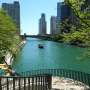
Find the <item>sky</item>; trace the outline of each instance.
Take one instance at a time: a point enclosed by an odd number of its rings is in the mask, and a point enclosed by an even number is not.
[[[57,2],[61,2],[64,0],[0,0],[0,3],[6,2],[7,3],[13,3],[13,1],[19,1],[20,3],[20,13],[21,27],[21,34],[25,34],[24,33],[32,35],[34,34],[38,34],[39,28],[39,23],[38,25],[39,21],[40,17],[41,17],[41,13],[45,13],[46,17],[47,25],[47,33],[51,32],[50,31],[50,17],[52,16],[56,16],[57,14]]]

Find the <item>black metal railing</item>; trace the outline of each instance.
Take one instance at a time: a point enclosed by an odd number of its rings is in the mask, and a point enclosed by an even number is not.
[[[79,81],[86,84],[86,85],[90,86],[90,74],[88,74],[84,72],[77,71],[64,69],[40,69],[42,70],[38,70],[28,71],[24,73],[25,72],[21,73],[22,76],[26,76],[39,75],[40,74],[41,75],[45,74],[49,74],[53,76],[57,76],[69,78]]]
[[[19,72],[20,76],[11,77],[7,77],[1,76],[0,79],[0,90],[51,90],[52,86],[52,76],[56,76],[70,78],[81,82],[89,86],[90,86],[90,74],[88,74],[84,72],[70,70],[62,69],[44,69],[40,70],[36,70],[20,73]]]
[[[51,83],[52,79],[51,75],[39,75],[37,76],[23,77],[24,76],[20,77],[22,76],[18,77],[0,77],[0,90],[51,90]]]

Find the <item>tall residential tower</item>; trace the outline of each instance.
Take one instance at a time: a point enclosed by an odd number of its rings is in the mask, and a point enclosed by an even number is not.
[[[46,25],[45,14],[43,13],[42,12],[41,17],[39,20],[39,34],[41,35],[45,35],[46,33]]]
[[[50,34],[52,35],[56,34],[56,17],[55,16],[51,16],[50,23]]]

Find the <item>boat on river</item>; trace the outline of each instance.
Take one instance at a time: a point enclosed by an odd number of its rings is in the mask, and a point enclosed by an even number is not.
[[[43,49],[45,47],[41,44],[39,44],[38,47],[39,48]]]

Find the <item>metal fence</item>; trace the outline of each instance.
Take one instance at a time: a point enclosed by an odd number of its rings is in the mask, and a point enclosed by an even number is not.
[[[45,74],[49,74],[53,76],[57,76],[69,78],[79,81],[86,84],[86,85],[90,86],[90,74],[88,74],[84,72],[77,71],[64,69],[40,69],[42,70],[38,70],[28,71],[24,73],[24,72],[20,74],[23,76],[27,76],[36,75],[40,75],[38,74],[42,75]]]
[[[0,77],[0,90],[51,90],[51,82],[52,80],[51,75],[40,75],[36,76],[24,77]]]
[[[45,69],[41,70],[36,70],[20,73],[19,72],[20,76],[14,77],[7,77],[1,76],[0,79],[0,90],[51,90],[52,86],[52,76],[56,76],[70,78],[81,82],[89,86],[90,86],[90,74],[88,74],[84,72],[75,71],[71,70],[61,69]]]

